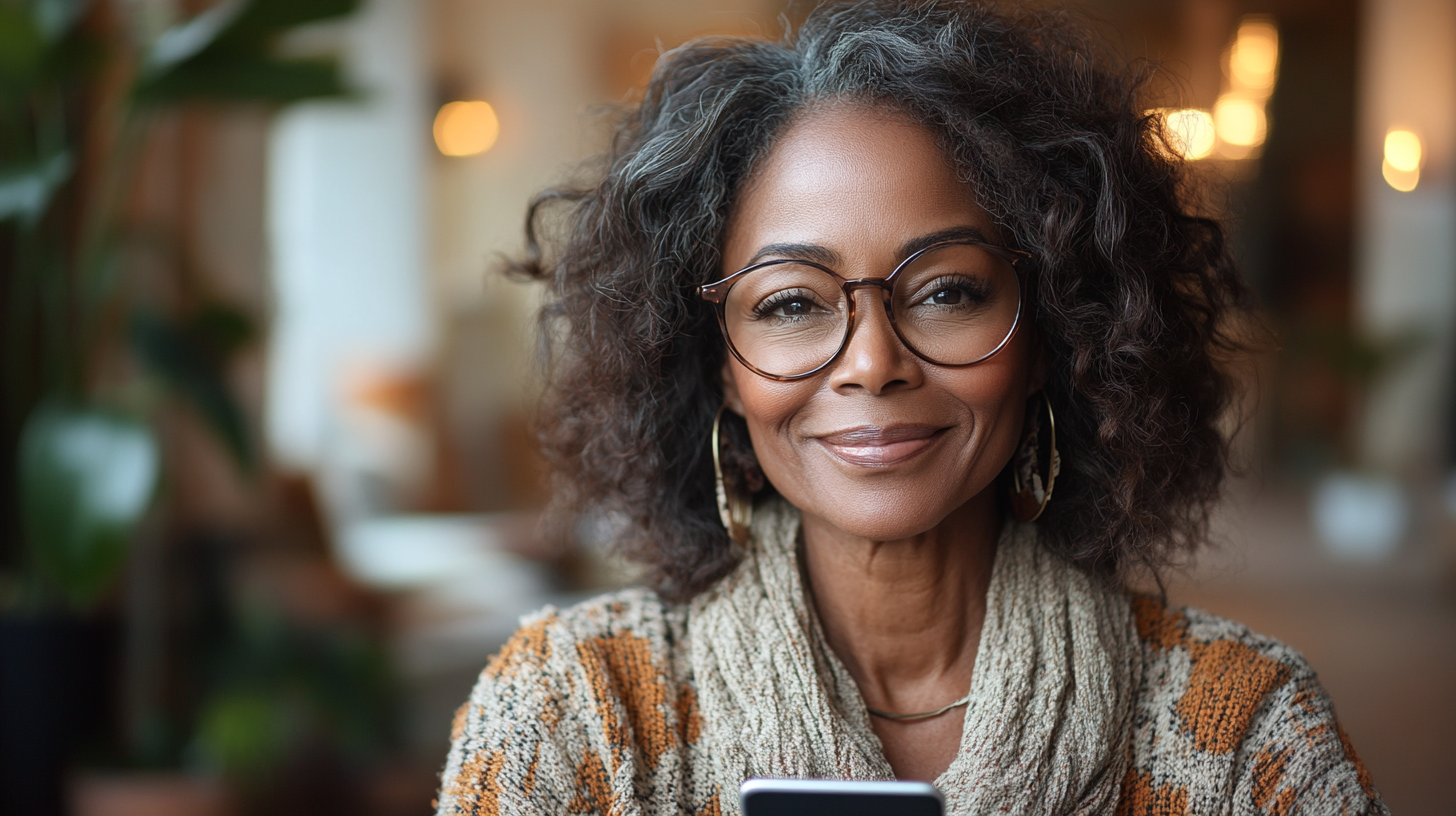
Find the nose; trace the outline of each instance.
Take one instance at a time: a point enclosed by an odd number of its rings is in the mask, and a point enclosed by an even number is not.
[[[839,393],[861,392],[878,395],[894,389],[918,387],[922,383],[923,373],[919,359],[903,344],[891,325],[886,307],[888,292],[878,287],[862,287],[851,293],[855,300],[855,317],[846,346],[832,367],[830,377],[830,386]]]

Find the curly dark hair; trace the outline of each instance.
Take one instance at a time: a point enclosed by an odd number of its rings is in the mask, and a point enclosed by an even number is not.
[[[1028,310],[1050,368],[1045,388],[1056,413],[1063,465],[1053,500],[1037,523],[1046,546],[1090,572],[1116,578],[1133,565],[1162,566],[1201,543],[1228,464],[1228,443],[1218,424],[1235,392],[1223,362],[1240,344],[1230,330],[1247,299],[1219,223],[1196,212],[1187,166],[1170,151],[1160,118],[1145,109],[1150,70],[1113,60],[1065,13],[1006,13],[976,2],[868,0],[821,6],[780,43],[741,38],[701,38],[661,55],[641,103],[622,115],[598,182],[538,195],[527,218],[527,254],[508,270],[550,283],[540,329],[548,350],[548,380],[539,435],[554,476],[553,520],[568,521],[587,513],[609,518],[617,547],[648,567],[657,590],[670,601],[691,598],[731,570],[737,556],[717,517],[708,431],[723,398],[721,373],[727,351],[712,312],[695,288],[720,276],[721,245],[736,193],[758,163],[805,106],[842,99],[899,111],[931,130],[1011,244],[1032,254]],[[744,422],[725,418],[730,482],[752,482],[756,467]],[[572,205],[560,220],[543,223],[553,201]],[[552,224],[558,236],[544,252],[541,235]]]

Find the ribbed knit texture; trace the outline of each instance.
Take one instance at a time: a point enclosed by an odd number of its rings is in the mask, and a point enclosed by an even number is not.
[[[1134,697],[1141,667],[1141,651],[1127,599],[1037,547],[1031,528],[1007,524],[996,555],[960,751],[935,784],[945,792],[949,816],[999,812],[1112,814],[1127,761]],[[736,785],[751,777],[894,779],[854,681],[826,644],[802,586],[796,556],[800,514],[779,501],[760,509],[754,521],[754,546],[733,576],[693,602],[689,615],[690,652],[705,730],[705,744],[718,772],[725,814],[737,812]]]
[[[750,776],[886,779],[892,776],[856,685],[825,641],[798,575],[798,513],[785,505],[760,506],[749,551],[733,575],[689,604],[672,608],[642,589],[616,593],[562,612],[549,608],[532,617],[485,669],[470,699],[457,715],[438,805],[438,814],[737,814],[737,785]],[[1008,525],[998,548],[959,753],[936,783],[946,796],[948,814],[1388,814],[1312,672],[1295,652],[1242,627],[1195,610],[1169,610],[1156,600],[1110,590],[1041,549],[1030,526]]]

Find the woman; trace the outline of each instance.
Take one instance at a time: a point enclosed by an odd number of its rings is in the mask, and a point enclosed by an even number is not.
[[[951,813],[1385,813],[1313,673],[1295,652],[1232,623],[1123,590],[1129,569],[1159,567],[1200,543],[1225,467],[1226,441],[1217,427],[1232,388],[1220,366],[1243,293],[1216,222],[1189,213],[1184,171],[1139,103],[1137,78],[1103,66],[1084,37],[1057,17],[1009,18],[968,2],[825,5],[784,45],[735,39],[693,42],[662,57],[642,103],[621,125],[600,184],[541,199],[574,201],[558,253],[533,252],[516,270],[551,282],[544,329],[556,345],[544,440],[556,474],[559,519],[589,511],[610,520],[620,545],[650,568],[653,586],[534,616],[492,661],[456,720],[439,813],[735,813],[739,783],[753,776],[935,780]]]

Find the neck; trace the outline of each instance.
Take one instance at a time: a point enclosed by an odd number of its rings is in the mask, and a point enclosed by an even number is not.
[[[814,602],[829,643],[854,678],[869,708],[899,713],[933,710],[963,696],[968,690],[979,642],[1001,519],[994,495],[989,489],[948,515],[935,529],[898,541],[873,541],[850,535],[824,520],[804,514],[805,567]]]

